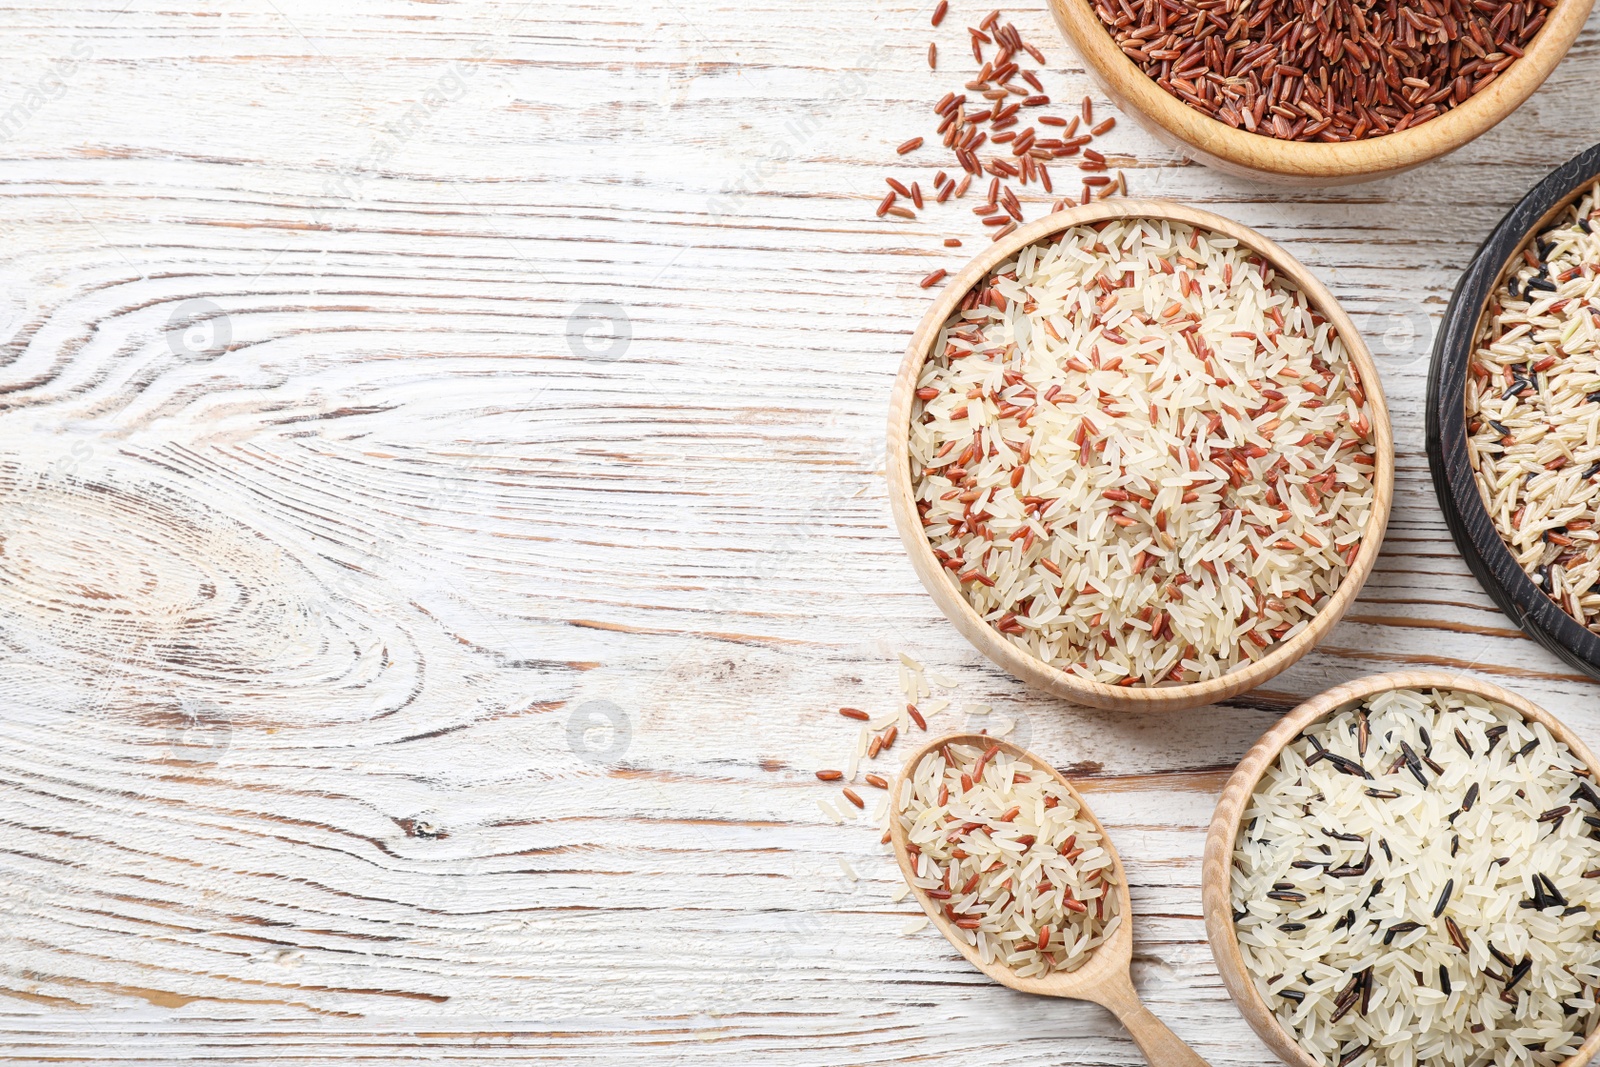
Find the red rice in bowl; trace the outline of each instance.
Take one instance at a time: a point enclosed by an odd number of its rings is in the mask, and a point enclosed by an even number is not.
[[[1152,687],[1218,678],[1297,635],[1329,600],[1357,556],[1374,501],[1375,450],[1362,382],[1334,328],[1257,254],[1227,236],[1161,219],[1129,219],[1076,227],[1020,251],[973,289],[945,325],[918,379],[910,433],[911,474],[922,525],[936,557],[978,613],[1001,634],[1046,663],[1093,682]]]
[[[925,755],[902,783],[898,813],[915,866],[913,886],[941,905],[947,917],[986,964],[999,960],[1022,977],[1042,977],[1052,972],[1077,970],[1123,921],[1115,891],[1115,866],[1093,823],[1082,816],[1078,803],[1058,781],[999,749],[951,744]]]

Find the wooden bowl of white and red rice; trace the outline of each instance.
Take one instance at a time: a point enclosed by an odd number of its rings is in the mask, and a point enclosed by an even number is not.
[[[1376,368],[1350,320],[1316,278],[1273,242],[1221,216],[1169,202],[1120,199],[1074,208],[1025,225],[994,244],[950,279],[920,323],[894,386],[888,423],[887,477],[896,524],[920,579],[944,614],[989,659],[1026,683],[1091,707],[1141,711],[1182,710],[1229,698],[1264,683],[1305,655],[1338,621],[1372,571],[1387,523],[1393,487],[1393,439]]]

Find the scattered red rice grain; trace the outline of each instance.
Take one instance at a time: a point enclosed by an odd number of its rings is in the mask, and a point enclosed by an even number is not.
[[[841,707],[838,712],[844,717],[860,721],[867,721],[870,717],[865,711],[852,707]]]
[[[948,248],[962,247],[962,241],[958,238],[946,238],[944,241],[944,246]]]
[[[917,725],[922,731],[926,732],[927,728],[927,724],[925,719],[915,705],[907,704],[907,711],[909,716]]]
[[[863,799],[852,789],[848,787],[844,787],[842,791],[846,799],[859,809],[864,809],[865,805]]]
[[[815,772],[818,779],[822,781],[836,781],[842,779],[843,775],[842,771],[836,770],[820,770]]]
[[[964,82],[964,91],[946,91],[932,107],[938,121],[936,137],[961,169],[956,183],[942,169],[935,174],[931,192],[924,195],[918,183],[885,178],[895,196],[911,203],[903,206],[890,196],[880,202],[878,215],[914,220],[928,205],[966,196],[974,176],[990,176],[988,204],[1003,205],[1007,216],[984,219],[995,241],[1013,232],[1024,216],[1017,194],[1008,186],[1038,184],[1047,198],[1055,194],[1049,164],[1079,154],[1092,139],[1116,127],[1112,116],[1094,125],[1092,97],[1084,96],[1078,116],[1040,115],[1029,118],[1022,113],[1024,108],[1042,108],[1052,103],[1042,79],[1045,54],[1023,40],[1014,24],[1004,22],[998,9],[966,30],[979,71]],[[900,144],[895,151],[903,156],[925,146],[925,138],[918,135]],[[1126,178],[1095,184],[1094,188],[1126,195]],[[948,13],[948,0],[941,0],[931,22],[937,28]],[[938,41],[928,45],[929,68],[938,69]],[[985,145],[1006,146],[1001,155],[980,154]],[[1092,0],[1096,3],[1147,3],[1153,0]],[[1087,169],[1105,171],[1103,154],[1092,154],[1098,165]],[[922,284],[929,288],[946,274],[925,277]],[[1063,196],[1051,210],[1060,210],[1073,201]],[[1309,3],[1313,0],[1267,0],[1273,3]],[[947,248],[962,247],[959,239],[944,241]],[[1094,192],[1086,187],[1082,200],[1087,204]],[[1074,136],[1081,122],[1087,130],[1082,136]],[[1025,68],[1030,59],[1042,69]],[[986,60],[986,46],[995,50]],[[1458,4],[1467,0],[1439,0]]]
[[[919,281],[919,286],[924,289],[930,288],[940,282],[947,274],[947,270],[940,268],[931,272]]]
[[[865,776],[865,782],[869,785],[882,789],[888,789],[888,783],[886,779],[879,775],[870,773]]]

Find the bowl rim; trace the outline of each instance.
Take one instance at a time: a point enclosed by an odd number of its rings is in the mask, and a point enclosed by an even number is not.
[[[1506,706],[1543,725],[1599,778],[1600,766],[1579,736],[1547,710],[1520,696],[1483,679],[1430,670],[1416,670],[1364,676],[1322,692],[1296,707],[1265,732],[1245,755],[1223,787],[1209,825],[1202,858],[1202,912],[1212,953],[1225,988],[1255,1032],[1283,1062],[1301,1067],[1316,1066],[1265,1004],[1249,975],[1239,948],[1231,911],[1232,857],[1242,814],[1263,773],[1287,745],[1309,725],[1357,701],[1387,691],[1410,688],[1455,689],[1478,695]],[[1583,1067],[1600,1048],[1600,1029],[1592,1030],[1576,1053],[1559,1067]]]
[[[1348,143],[1286,141],[1234,128],[1193,108],[1160,87],[1122,51],[1087,0],[1049,0],[1063,32],[1111,96],[1172,137],[1212,160],[1258,175],[1272,175],[1284,180],[1343,182],[1373,179],[1408,169],[1463,146],[1504,120],[1538,89],[1566,55],[1585,23],[1595,0],[1559,0],[1523,55],[1488,86],[1443,115],[1400,132]]]
[[[1555,218],[1600,179],[1600,145],[1595,145],[1553,170],[1508,211],[1478,249],[1457,284],[1445,311],[1434,345],[1427,384],[1425,440],[1434,489],[1456,545],[1479,582],[1501,610],[1525,632],[1576,669],[1600,680],[1600,636],[1586,629],[1535,585],[1518,563],[1495,526],[1480,495],[1468,457],[1465,409],[1465,386],[1470,360],[1492,296],[1518,257]]]
[[[1289,667],[1325,637],[1349,607],[1371,573],[1380,552],[1392,501],[1395,462],[1392,431],[1380,377],[1370,354],[1348,316],[1316,277],[1278,245],[1250,228],[1208,211],[1167,200],[1115,199],[1057,212],[1021,227],[978,254],[946,282],[912,336],[892,390],[887,424],[886,469],[890,504],[900,537],[925,588],[960,633],[992,662],[1026,683],[1079,703],[1108,710],[1180,711],[1225,699],[1254,688]],[[1375,453],[1373,506],[1358,555],[1330,600],[1302,632],[1261,658],[1215,679],[1163,687],[1122,687],[1086,680],[1049,665],[1010,642],[985,622],[947,575],[934,556],[915,507],[909,455],[909,428],[916,381],[942,325],[967,292],[995,267],[1025,247],[1073,226],[1130,217],[1154,218],[1185,223],[1232,237],[1270,262],[1276,271],[1305,292],[1310,304],[1338,330],[1366,392]]]

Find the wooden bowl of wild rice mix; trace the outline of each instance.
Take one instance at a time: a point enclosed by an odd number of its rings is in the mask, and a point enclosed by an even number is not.
[[[1488,592],[1531,635],[1581,670],[1600,678],[1600,231],[1600,153],[1598,146],[1557,169],[1502,220],[1457,286],[1437,340],[1429,384],[1428,445],[1436,489],[1459,548]]]
[[[1600,798],[1593,755],[1563,723],[1525,699],[1478,679],[1419,671],[1363,678],[1328,691],[1295,709],[1257,741],[1224,787],[1207,836],[1201,893],[1208,935],[1223,983],[1259,1036],[1285,1063],[1309,1067],[1581,1067],[1600,1047],[1600,924]]]
[[[1219,216],[1168,202],[1127,200],[1077,207],[1024,226],[977,257],[947,284],[917,330],[894,388],[889,421],[887,475],[896,523],[921,580],[946,616],[986,656],[1023,681],[1084,704],[1111,709],[1179,711],[1252,689],[1298,660],[1334,626],[1369,575],[1381,545],[1392,495],[1393,446],[1377,370],[1347,317],[1316,279],[1271,241]]]
[[[1594,0],[1408,0],[1398,5],[1359,0],[1220,0],[1216,3],[1175,5],[1165,0],[1050,0],[1058,24],[1106,95],[1162,139],[1204,164],[1257,179],[1297,185],[1338,185],[1395,175],[1461,147],[1505,119],[1544,82],[1571,47],[1584,25]]]

